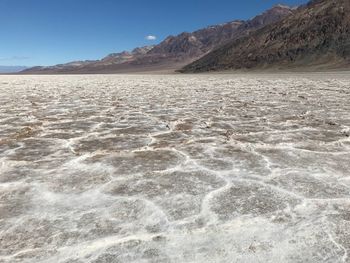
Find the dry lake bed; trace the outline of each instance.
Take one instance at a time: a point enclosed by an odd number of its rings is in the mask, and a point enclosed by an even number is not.
[[[331,263],[350,262],[350,75],[331,74],[267,75],[153,75],[41,76],[0,76],[0,263],[28,262],[39,263],[190,262],[327,262]]]

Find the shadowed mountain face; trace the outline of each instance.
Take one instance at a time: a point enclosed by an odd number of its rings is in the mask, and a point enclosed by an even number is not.
[[[183,68],[180,72],[199,72],[234,69],[264,69],[268,68],[277,69],[295,69],[303,67],[314,69],[321,69],[344,68],[349,65],[350,59],[350,0],[317,0],[311,2],[307,5],[299,8],[294,15],[256,31],[245,37],[231,41],[231,42],[217,49],[191,64]]]
[[[279,21],[294,12],[292,8],[285,6],[279,5],[272,8],[260,15],[248,21],[236,21],[208,27],[191,33],[184,32],[176,36],[169,36],[162,42],[155,46],[137,48],[130,52],[126,51],[119,53],[111,54],[100,60],[92,61],[81,61],[58,65],[50,67],[37,67],[25,70],[23,73],[34,74],[38,74],[62,73],[67,74],[72,73],[76,74],[83,73],[115,73],[130,72],[177,69],[198,59],[212,50],[233,40],[247,35],[251,32],[270,24]]]

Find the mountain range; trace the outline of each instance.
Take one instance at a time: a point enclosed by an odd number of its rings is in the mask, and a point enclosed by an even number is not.
[[[295,8],[282,5],[278,5],[247,21],[237,20],[222,24],[207,27],[190,33],[184,32],[176,36],[170,36],[157,45],[137,48],[131,51],[111,54],[99,60],[91,61],[77,61],[49,67],[36,67],[24,70],[21,74],[72,74],[107,73],[120,73],[166,71],[189,73],[225,70],[278,69],[330,69],[345,68],[349,65],[350,51],[350,0],[312,0],[308,4]]]
[[[247,36],[233,40],[198,60],[184,67],[180,72],[199,72],[225,70],[250,69],[262,69],[315,70],[344,69],[349,68],[350,60],[350,0],[314,0],[296,10],[293,15],[289,16],[274,24],[270,24],[258,30]]]
[[[100,60],[90,61],[76,61],[64,64],[46,67],[34,67],[21,72],[29,74],[61,74],[108,73],[141,72],[147,71],[170,70],[178,69],[198,59],[218,47],[227,43],[232,40],[248,35],[254,31],[272,23],[279,21],[289,15],[293,14],[294,9],[287,6],[277,5],[263,13],[247,21],[237,20],[222,24],[212,26],[189,33],[184,32],[176,36],[169,36],[159,44],[154,46],[139,47],[131,51],[127,51],[111,54]]]

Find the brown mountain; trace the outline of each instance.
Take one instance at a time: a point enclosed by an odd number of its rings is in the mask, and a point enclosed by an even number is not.
[[[177,36],[170,36],[161,43],[153,48],[147,55],[153,57],[158,57],[162,59],[176,59],[185,61],[197,59],[212,50],[234,39],[247,35],[251,32],[270,24],[278,21],[293,13],[293,8],[281,5],[278,5],[248,21],[240,21],[238,20],[223,24],[212,26],[190,33],[185,32]]]
[[[48,67],[37,67],[28,69],[22,72],[29,74],[45,74],[60,73],[64,74],[95,73],[110,73],[137,72],[159,70],[173,70],[181,68],[187,64],[196,60],[216,48],[227,43],[232,40],[248,35],[252,32],[265,26],[279,21],[294,12],[294,9],[282,5],[278,5],[248,21],[234,21],[201,29],[191,33],[184,32],[176,36],[170,36],[156,46],[137,48],[130,52],[126,51],[119,53],[111,54],[100,60],[92,61],[80,61]]]
[[[315,0],[304,6],[297,9],[294,15],[288,17],[276,23],[271,24],[244,37],[232,41],[208,54],[200,59],[183,68],[180,72],[199,72],[234,69],[306,69],[321,69],[344,68],[349,66],[350,58],[350,0]]]

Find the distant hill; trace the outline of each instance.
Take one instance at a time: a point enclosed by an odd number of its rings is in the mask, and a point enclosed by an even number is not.
[[[26,69],[26,67],[22,66],[0,66],[0,73],[4,74],[5,73],[16,73],[22,71]]]
[[[305,68],[310,69],[333,69],[349,67],[350,59],[350,0],[315,0],[302,7],[298,8],[294,14],[276,23],[268,25],[244,37],[237,39],[231,41],[225,45],[213,51],[196,61],[184,67],[180,72],[200,72],[236,69],[301,69]]]
[[[59,64],[54,66],[41,67],[41,66],[25,69],[22,73],[33,74],[53,74],[60,73],[64,74],[77,73],[75,74],[84,73],[90,73],[107,72],[109,68],[113,68],[117,65],[133,61],[138,57],[146,54],[154,46],[146,46],[137,48],[130,52],[126,51],[119,53],[112,53],[105,57],[100,60],[95,60],[75,61],[63,64]]]
[[[292,14],[295,10],[287,6],[278,5],[257,16],[250,20],[244,21],[237,20],[230,22],[201,29],[191,33],[184,32],[176,36],[169,36],[159,44],[155,46],[137,48],[130,52],[126,51],[119,53],[111,54],[100,60],[92,61],[80,61],[48,67],[36,67],[27,69],[21,73],[28,74],[58,74],[104,73],[141,72],[139,71],[171,70],[179,69],[185,65],[196,60],[216,48],[232,40],[248,35],[252,32],[265,26],[279,21],[284,18]]]

